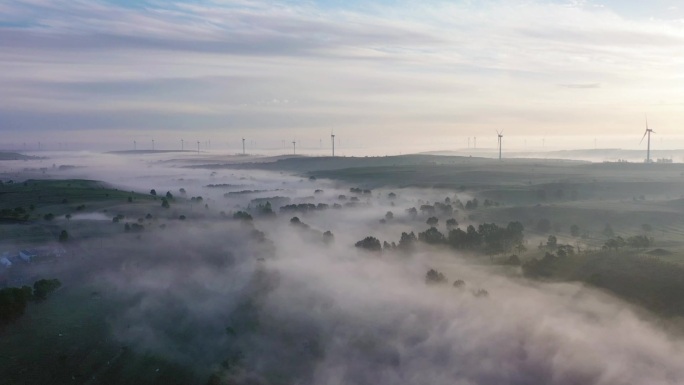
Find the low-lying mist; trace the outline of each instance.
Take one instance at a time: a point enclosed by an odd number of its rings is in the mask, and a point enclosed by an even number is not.
[[[144,193],[155,188],[160,196],[169,190],[175,197],[170,209],[143,221],[145,229],[134,234],[122,230],[106,239],[75,240],[83,250],[102,250],[73,263],[86,270],[88,283],[97,285],[118,310],[108,321],[112,337],[123,345],[193,368],[200,383],[253,384],[525,384],[577,385],[582,384],[684,384],[684,352],[681,338],[670,334],[623,302],[583,285],[533,282],[523,279],[516,267],[492,267],[468,255],[436,247],[420,246],[412,253],[397,251],[370,252],[354,247],[355,242],[367,236],[397,243],[402,232],[427,230],[427,224],[410,220],[406,209],[446,198],[468,200],[468,193],[414,189],[374,190],[349,206],[350,186],[298,175],[245,171],[206,171],[134,161],[101,164],[94,157],[83,167],[48,176],[92,178]],[[295,202],[325,203],[328,209],[303,212],[281,212],[274,206],[275,215],[256,215],[252,221],[232,220],[232,213],[249,208],[251,199],[284,196]],[[444,273],[448,281],[442,284],[426,284],[426,272],[432,268]],[[183,200],[202,195],[207,205],[188,206]],[[466,216],[455,214],[461,227],[472,222]],[[227,196],[227,191],[261,191]],[[322,237],[326,230],[333,233],[333,240]],[[290,222],[296,215],[305,226]],[[392,210],[393,219],[380,222]],[[465,285],[453,286],[455,280],[463,280]],[[102,220],[82,215],[81,220]]]

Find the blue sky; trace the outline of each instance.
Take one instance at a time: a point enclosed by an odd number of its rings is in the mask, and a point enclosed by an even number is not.
[[[246,135],[274,145],[293,137],[318,141],[322,132],[343,131],[349,142],[380,141],[390,146],[419,142],[452,144],[505,127],[509,135],[620,135],[634,131],[639,137],[645,112],[663,135],[677,135],[684,121],[684,13],[676,1],[559,1],[510,0],[430,2],[420,1],[289,1],[273,2],[234,0],[168,2],[162,1],[19,0],[0,4],[0,121],[7,142],[56,141],[66,136],[83,142],[128,143],[136,136],[174,138],[182,134],[231,141]]]

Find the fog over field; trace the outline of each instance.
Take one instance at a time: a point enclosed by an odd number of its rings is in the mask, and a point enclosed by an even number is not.
[[[678,328],[667,327],[659,318],[610,294],[583,284],[531,280],[524,278],[519,267],[496,266],[470,252],[422,244],[409,253],[400,250],[366,251],[353,245],[366,236],[397,243],[402,232],[423,231],[430,227],[412,220],[405,209],[449,199],[472,200],[475,192],[413,187],[381,187],[365,194],[349,193],[356,185],[330,179],[310,178],[303,173],[250,170],[188,168],[184,161],[161,155],[153,157],[81,154],[60,158],[2,163],[2,177],[45,178],[100,180],[124,191],[147,193],[153,188],[161,198],[168,190],[174,197],[168,209],[159,208],[159,199],[150,204],[117,202],[107,208],[55,220],[62,224],[91,223],[91,227],[74,227],[67,247],[75,254],[54,265],[36,268],[60,278],[68,290],[93,290],[113,307],[106,320],[109,341],[188,369],[195,383],[260,384],[678,384],[684,382],[684,351]],[[288,203],[328,204],[328,209],[284,213],[274,206],[275,215],[259,215],[252,210],[253,221],[232,220],[233,213],[247,209],[253,198],[289,198]],[[117,212],[134,221],[148,211],[152,218],[139,221],[145,229],[135,233],[123,232],[122,224],[109,223]],[[432,268],[445,275],[446,284],[426,283],[426,272]],[[89,234],[97,222],[120,230],[111,233]],[[462,228],[478,222],[459,212],[454,215]],[[355,204],[340,200],[340,195],[359,198]],[[202,204],[190,200],[195,196],[203,196]],[[381,222],[389,210],[395,215]],[[455,280],[465,281],[463,286],[453,286]],[[101,373],[93,381],[106,381]],[[334,238],[323,236],[329,230]]]
[[[684,7],[681,0],[393,0],[371,1],[321,0],[0,0],[0,385],[442,385],[684,385]]]

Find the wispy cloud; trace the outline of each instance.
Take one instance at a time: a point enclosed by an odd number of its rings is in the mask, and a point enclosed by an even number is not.
[[[230,126],[235,135],[288,122],[283,131],[299,126],[309,133],[331,117],[351,134],[366,135],[369,128],[392,127],[410,136],[411,127],[422,126],[417,138],[428,133],[443,135],[445,127],[459,127],[470,132],[491,131],[490,116],[507,110],[509,118],[521,124],[510,129],[527,134],[540,132],[542,124],[547,132],[550,118],[559,130],[574,127],[567,118],[579,103],[562,89],[594,89],[581,103],[584,109],[593,110],[596,126],[629,117],[630,112],[662,100],[660,114],[672,119],[671,128],[682,122],[668,104],[683,102],[684,28],[676,21],[630,19],[611,7],[598,7],[587,2],[550,3],[542,2],[495,1],[483,3],[403,3],[347,7],[329,7],[315,3],[259,2],[244,1],[150,2],[132,8],[107,2],[22,0],[0,6],[0,84],[6,91],[0,97],[0,113],[14,113],[8,129],[48,132],[55,127],[83,126],[114,130],[113,124],[101,125],[100,120],[82,118],[117,112],[131,117],[140,112],[151,117],[126,120],[126,128],[159,129],[154,114],[185,114],[195,130],[217,130],[216,116],[230,122],[238,114],[240,124]],[[23,118],[43,114],[62,123],[45,125]],[[260,102],[273,99],[298,101],[288,105]],[[582,130],[593,130],[582,121]],[[606,112],[605,105],[618,106]],[[471,117],[476,110],[481,117]]]

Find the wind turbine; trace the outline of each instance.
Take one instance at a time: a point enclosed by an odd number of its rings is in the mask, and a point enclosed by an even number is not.
[[[245,155],[245,138],[242,138],[242,142],[243,156]]]
[[[336,156],[335,155],[335,135],[333,131],[331,131],[332,150],[332,157]]]
[[[500,133],[497,129],[498,140],[499,152],[499,160],[503,159],[502,158],[502,147],[503,129]]]
[[[137,143],[134,139],[133,144],[134,142],[134,151],[138,150],[137,149]]]
[[[200,142],[198,139],[197,144],[197,152],[199,155],[200,151]]]
[[[185,140],[181,139],[181,151],[185,150],[184,149],[184,141]]]
[[[296,155],[296,141],[294,140],[292,141],[293,147],[293,155]]]
[[[152,149],[154,152],[155,148],[155,142],[153,138],[152,140]]]
[[[651,133],[655,133],[655,131],[654,131],[648,127],[648,121],[646,116],[646,127],[644,135],[641,140],[640,143],[641,144],[646,136],[648,136],[647,145],[647,154],[646,163],[651,163],[650,152],[650,143]]]

